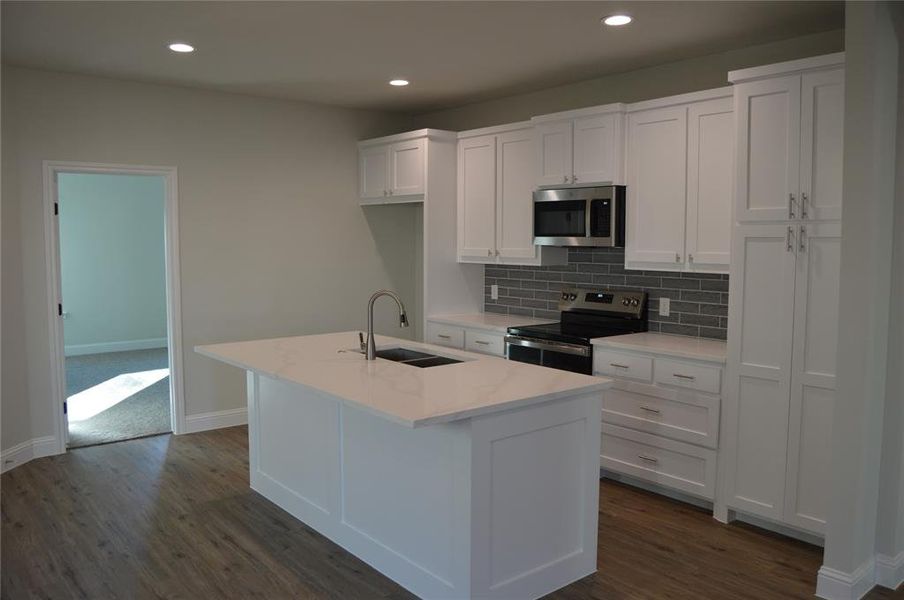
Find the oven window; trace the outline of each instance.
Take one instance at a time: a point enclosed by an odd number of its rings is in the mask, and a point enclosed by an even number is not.
[[[538,237],[586,237],[586,201],[582,200],[567,201],[534,202],[534,235]]]
[[[612,230],[612,207],[613,201],[609,199],[595,199],[591,201],[590,237],[599,238],[610,238]]]

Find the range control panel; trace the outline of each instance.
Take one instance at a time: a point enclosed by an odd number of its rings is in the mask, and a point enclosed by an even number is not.
[[[575,310],[623,313],[627,316],[641,317],[646,307],[647,293],[640,291],[626,291],[590,290],[574,288],[564,288],[559,298],[559,309],[563,311]]]

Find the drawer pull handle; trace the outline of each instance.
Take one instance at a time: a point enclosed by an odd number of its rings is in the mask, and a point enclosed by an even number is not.
[[[659,415],[662,412],[658,409],[657,409],[645,406],[640,406],[640,409],[647,412]]]
[[[657,463],[659,462],[657,458],[652,457],[644,455],[638,455],[638,458],[644,461],[656,464]]]
[[[673,376],[680,379],[690,380],[694,380],[695,376],[686,375],[677,373],[673,373]]]
[[[475,340],[475,343],[478,344],[487,346],[490,345],[490,342],[479,340]]]
[[[443,339],[451,339],[451,336],[449,335],[441,334],[437,334],[437,337]]]
[[[610,363],[610,366],[617,368],[625,369],[629,369],[630,367],[627,365],[620,364],[614,363]]]

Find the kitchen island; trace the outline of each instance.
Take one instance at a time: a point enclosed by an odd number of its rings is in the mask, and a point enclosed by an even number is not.
[[[360,352],[355,332],[198,346],[195,351],[247,371],[251,488],[417,595],[426,598],[537,598],[596,571],[601,394],[612,381],[378,335],[376,349],[403,347],[462,361],[425,368],[379,358],[368,362]]]

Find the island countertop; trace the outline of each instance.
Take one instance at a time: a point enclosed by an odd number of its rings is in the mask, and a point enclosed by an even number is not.
[[[347,332],[196,346],[196,352],[237,367],[276,379],[312,388],[406,426],[415,427],[454,421],[585,393],[599,392],[611,386],[613,380],[603,377],[595,377],[385,336],[376,336],[377,349],[404,347],[458,359],[464,362],[434,367],[422,368],[382,359],[367,361],[358,350],[358,332]]]

